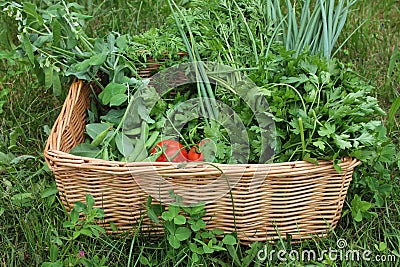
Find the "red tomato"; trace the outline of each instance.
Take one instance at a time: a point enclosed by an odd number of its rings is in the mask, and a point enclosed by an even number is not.
[[[178,141],[172,140],[164,140],[160,142],[151,150],[150,154],[152,154],[156,153],[157,149],[157,147],[160,147],[164,152],[155,160],[158,162],[166,162],[170,161],[175,162],[182,162],[187,161],[187,152],[184,148],[182,144],[181,145]]]
[[[204,161],[204,157],[203,153],[198,153],[197,150],[196,146],[193,146],[190,150],[188,154],[188,160],[191,161]]]

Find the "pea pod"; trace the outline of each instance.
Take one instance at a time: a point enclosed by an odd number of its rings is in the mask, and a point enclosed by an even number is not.
[[[137,141],[136,142],[135,147],[132,153],[128,158],[129,161],[141,161],[147,157],[147,152],[145,149],[145,141],[147,138],[148,127],[146,122],[143,121],[140,130],[140,138],[135,140]]]
[[[148,149],[152,148],[156,141],[158,137],[160,132],[158,131],[154,131],[145,143],[145,144],[146,149]]]
[[[99,146],[103,141],[107,135],[108,133],[112,128],[111,126],[109,127],[105,130],[98,134],[95,139],[90,143],[95,146]]]
[[[134,128],[129,130],[124,130],[123,133],[128,136],[135,136],[140,134],[141,132],[141,128],[137,127],[138,128]]]

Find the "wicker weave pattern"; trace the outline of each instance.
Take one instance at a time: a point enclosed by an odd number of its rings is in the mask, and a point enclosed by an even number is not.
[[[342,173],[338,174],[329,161],[321,161],[319,167],[304,161],[273,164],[226,165],[222,164],[217,165],[230,177],[240,176],[236,184],[229,193],[206,205],[207,214],[205,219],[209,228],[218,228],[228,232],[237,231],[239,238],[244,242],[273,240],[278,238],[278,230],[283,238],[287,234],[291,234],[294,240],[308,238],[312,234],[324,235],[338,223],[353,171],[360,162],[355,159],[347,158],[341,163]],[[222,173],[209,165],[190,165],[185,168],[179,168],[177,164],[167,163],[152,163],[136,162],[130,163],[109,161],[80,157],[68,154],[70,149],[84,140],[85,122],[85,113],[89,103],[90,86],[79,81],[72,84],[70,91],[60,114],[53,127],[44,151],[47,162],[54,174],[63,204],[70,209],[75,201],[84,201],[87,192],[94,196],[97,207],[103,208],[106,216],[105,221],[114,223],[120,231],[133,229],[144,216],[142,226],[151,227],[144,208],[148,195],[137,183],[135,179],[147,179],[150,183],[155,169],[164,179],[179,185],[198,187],[198,193],[188,197],[194,200],[201,200],[207,196],[222,195],[227,188],[220,183],[209,184],[219,179]],[[165,189],[161,194],[169,194]]]

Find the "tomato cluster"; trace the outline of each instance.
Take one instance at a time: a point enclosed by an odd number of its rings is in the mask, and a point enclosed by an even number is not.
[[[192,146],[188,153],[183,145],[177,141],[167,139],[169,140],[164,140],[160,142],[151,150],[150,154],[154,155],[157,151],[157,148],[162,149],[163,153],[155,160],[158,162],[170,162],[168,161],[175,162],[196,161],[201,162],[199,161],[204,161],[204,157],[203,153],[199,151],[199,148],[205,144],[210,139],[206,139],[202,141],[196,146]]]

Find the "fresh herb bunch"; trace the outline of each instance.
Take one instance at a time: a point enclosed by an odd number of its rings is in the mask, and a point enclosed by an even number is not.
[[[277,160],[282,161],[298,160],[311,157],[317,159],[334,159],[349,156],[355,156],[363,160],[370,160],[367,151],[390,140],[381,134],[384,127],[379,118],[386,114],[379,106],[377,99],[371,95],[372,87],[359,78],[353,71],[337,60],[328,61],[316,56],[310,56],[304,53],[295,58],[282,49],[277,55],[273,55],[269,58],[267,67],[269,71],[252,75],[258,83],[264,89],[279,131],[278,135]]]

